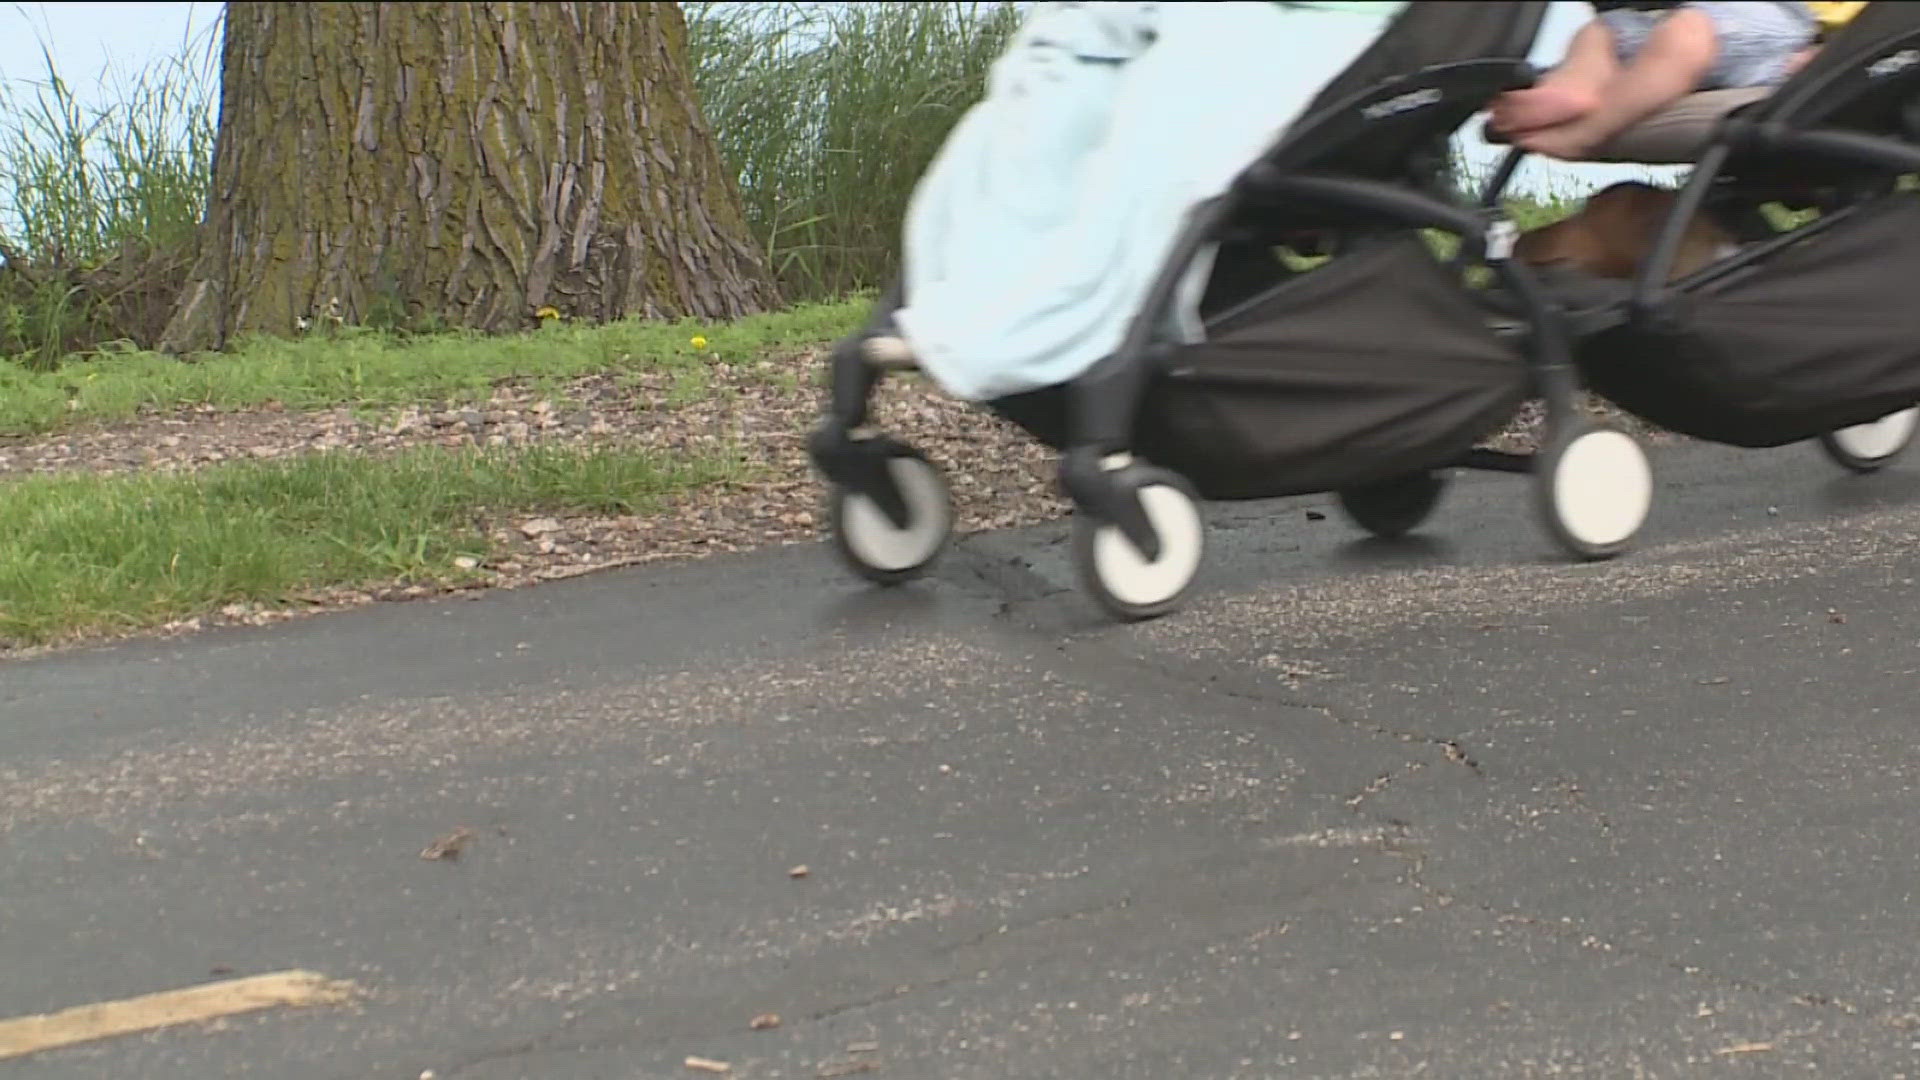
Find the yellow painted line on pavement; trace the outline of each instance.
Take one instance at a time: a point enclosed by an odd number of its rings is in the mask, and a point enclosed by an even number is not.
[[[193,986],[119,1000],[79,1006],[52,1013],[0,1020],[0,1060],[122,1035],[278,1007],[296,1007],[344,1003],[354,994],[353,985],[308,971],[292,970]]]

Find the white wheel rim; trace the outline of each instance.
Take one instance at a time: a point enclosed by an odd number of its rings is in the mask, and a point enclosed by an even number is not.
[[[1552,504],[1561,526],[1579,543],[1600,547],[1621,543],[1631,537],[1644,522],[1651,505],[1652,479],[1650,466],[1643,452],[1629,436],[1617,431],[1593,431],[1575,438],[1557,460],[1553,481]]]
[[[867,496],[851,491],[846,493],[841,523],[843,538],[849,550],[861,564],[882,571],[904,571],[923,564],[937,553],[951,529],[951,509],[943,481],[933,466],[914,457],[891,457],[888,467],[908,509],[908,525],[897,529],[877,504]]]
[[[1203,526],[1197,506],[1181,490],[1165,485],[1151,485],[1139,491],[1141,503],[1160,540],[1161,550],[1158,559],[1147,561],[1116,526],[1102,526],[1095,535],[1092,547],[1093,565],[1101,584],[1115,600],[1132,607],[1151,607],[1175,597],[1191,582],[1199,567],[1202,551]]]
[[[1916,422],[1920,422],[1920,409],[1910,408],[1893,413],[1873,422],[1840,429],[1832,433],[1833,442],[1844,452],[1860,460],[1874,461],[1891,456],[1905,446],[1914,433]]]

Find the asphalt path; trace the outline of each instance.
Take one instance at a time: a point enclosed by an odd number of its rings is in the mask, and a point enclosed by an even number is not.
[[[1422,537],[1395,544],[1360,539],[1323,498],[1211,507],[1211,547],[1199,593],[1182,613],[1145,625],[1114,626],[1073,588],[1062,526],[971,536],[921,585],[881,592],[855,584],[815,545],[607,573],[541,587],[73,652],[0,667],[0,1020],[289,968],[350,982],[352,1001],[232,1016],[0,1060],[0,1077],[556,1080],[700,1077],[688,1058],[727,1063],[733,1078],[1010,1078],[1920,1076],[1920,804],[1916,804],[1920,464],[1853,479],[1802,446],[1761,453],[1684,446],[1655,453],[1659,505],[1636,551],[1607,565],[1569,564],[1534,523],[1523,478],[1463,475]],[[423,859],[423,848],[464,828],[458,858]]]

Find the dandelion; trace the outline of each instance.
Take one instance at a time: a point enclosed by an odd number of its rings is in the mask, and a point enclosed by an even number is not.
[[[708,346],[708,340],[703,336],[696,335],[690,339],[691,346],[697,351],[704,351]]]

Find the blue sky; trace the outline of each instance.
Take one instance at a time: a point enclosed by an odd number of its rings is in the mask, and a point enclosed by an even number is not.
[[[157,60],[176,55],[214,26],[221,7],[219,3],[31,3],[0,6],[0,81],[39,80],[45,75],[42,42],[51,50],[58,66],[83,106],[113,101],[113,73],[129,74]],[[1594,166],[1566,167],[1535,161],[1522,174],[1529,187],[1539,184],[1558,190],[1580,189],[1621,178],[1658,174],[1659,170]],[[1555,2],[1535,55],[1538,62],[1551,62],[1591,10],[1587,3]],[[1331,48],[1354,51],[1371,35],[1378,21],[1362,16],[1350,16],[1352,29],[1338,43],[1323,38],[1302,42],[1302,48],[1318,52]],[[1475,161],[1491,161],[1495,154],[1474,136],[1466,139],[1469,156]],[[1303,96],[1316,88],[1301,86]]]
[[[41,81],[47,69],[41,51],[43,41],[53,54],[58,68],[84,102],[102,103],[112,98],[106,78],[112,70],[130,73],[160,59],[180,55],[186,45],[212,28],[223,5],[219,3],[139,2],[106,2],[98,3],[29,3],[0,5],[0,79]]]

